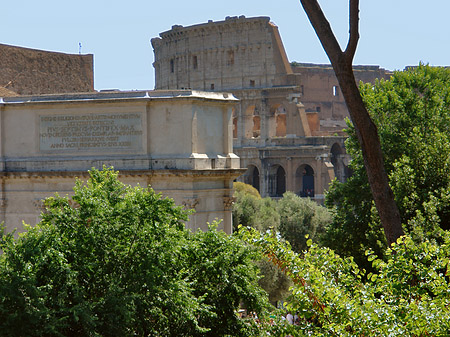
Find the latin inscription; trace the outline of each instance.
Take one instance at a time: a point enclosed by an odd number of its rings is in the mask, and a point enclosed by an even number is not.
[[[138,151],[142,149],[142,118],[141,114],[135,113],[112,113],[108,114],[63,115],[52,115],[40,116],[40,151],[77,151],[100,152],[106,150],[125,150]]]

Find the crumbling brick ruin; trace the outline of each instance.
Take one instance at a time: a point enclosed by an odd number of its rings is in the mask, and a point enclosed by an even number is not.
[[[68,54],[37,50],[0,44],[0,86],[5,94],[4,96],[10,96],[14,93],[21,95],[33,95],[57,93],[65,93],[90,92],[94,91],[93,62],[93,55],[86,55]],[[4,90],[8,90],[9,94]]]

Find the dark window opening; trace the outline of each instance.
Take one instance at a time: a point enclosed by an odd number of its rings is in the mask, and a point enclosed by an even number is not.
[[[255,87],[255,80],[250,80],[250,87]]]
[[[210,86],[210,90],[214,90],[215,88],[215,86],[213,82]]]
[[[170,72],[173,73],[174,73],[174,61],[172,58],[170,61]]]
[[[277,165],[277,167],[274,167],[271,171],[271,172],[269,176],[269,195],[272,197],[282,197],[283,195],[286,191],[286,176],[285,171],[282,166]]]
[[[301,188],[298,194],[302,197],[308,197],[312,198],[315,196],[314,183],[314,172],[311,166],[307,165],[303,165],[303,166],[298,169],[298,170],[300,174],[301,184]]]
[[[245,175],[244,178],[244,182],[247,184],[249,184],[259,191],[260,191],[260,184],[259,182],[260,178],[259,171],[257,167],[252,165],[249,165],[248,170]]]
[[[231,66],[234,65],[234,52],[235,51],[232,50],[228,51],[227,60],[227,66]]]
[[[198,59],[196,55],[194,55],[193,58],[193,69],[197,69],[198,67]]]

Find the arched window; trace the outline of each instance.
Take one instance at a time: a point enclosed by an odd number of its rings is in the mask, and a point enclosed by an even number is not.
[[[269,195],[272,197],[282,197],[283,195],[286,191],[286,174],[284,168],[280,165],[275,165],[271,167],[269,177]]]
[[[298,167],[296,171],[296,179],[295,183],[296,187],[296,192],[299,196],[304,197],[308,197],[313,198],[315,194],[314,185],[314,171],[310,165],[305,164]]]
[[[243,118],[244,124],[244,134],[245,138],[254,138],[254,119],[252,119],[256,116],[255,111],[255,107],[256,106],[252,105],[246,108]]]
[[[260,116],[254,115],[253,118],[253,138],[259,138],[260,136],[260,131],[261,127],[260,122]]]
[[[277,115],[276,116],[276,137],[286,137],[286,114],[279,114]]]
[[[244,182],[252,186],[259,191],[260,191],[260,178],[259,171],[257,167],[253,165],[249,165],[247,170],[244,176]]]
[[[282,104],[273,104],[270,108],[270,113],[272,120],[273,118],[274,125],[272,126],[271,135],[277,137],[286,137],[286,119],[287,113],[286,115],[286,110]]]

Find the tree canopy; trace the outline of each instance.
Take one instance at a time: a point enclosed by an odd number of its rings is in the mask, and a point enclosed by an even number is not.
[[[326,227],[332,220],[331,214],[327,209],[308,198],[302,198],[291,192],[286,192],[281,199],[261,198],[259,194],[252,186],[242,183],[234,183],[236,201],[233,207],[233,222],[237,233],[239,225],[252,227],[263,233],[269,230],[279,231],[281,238],[290,242],[294,251],[300,253],[307,248],[305,234],[319,241]],[[289,289],[291,282],[287,276],[275,266],[264,259],[257,261],[262,276],[259,281],[260,286],[269,294],[269,301],[274,304],[279,301],[283,301],[289,294]]]
[[[407,70],[394,72],[390,80],[382,80],[372,84],[361,84],[360,88],[363,99],[372,117],[378,128],[390,184],[400,211],[404,227],[414,240],[421,241],[427,238],[438,238],[442,229],[450,229],[450,80],[450,69],[420,65]],[[327,195],[327,204],[335,210],[334,222],[328,229],[326,237],[327,244],[339,252],[359,258],[366,248],[370,247],[380,253],[385,244],[380,231],[380,224],[370,192],[366,174],[364,170],[361,150],[357,141],[354,128],[350,126],[346,147],[352,158],[351,167],[354,174],[344,183],[334,182]]]
[[[124,186],[117,178],[119,174],[111,169],[100,171],[93,169],[87,182],[76,181],[72,198],[55,195],[45,200],[45,210],[40,223],[15,239],[13,233],[0,235],[0,249],[4,251],[0,258],[0,336],[213,336],[218,335],[253,336],[259,333],[254,326],[247,324],[235,314],[241,302],[248,310],[263,313],[266,303],[265,294],[257,284],[257,269],[252,262],[256,257],[253,251],[236,238],[219,231],[212,225],[208,232],[192,233],[186,230],[183,221],[187,219],[188,213],[175,205],[173,200],[161,197],[150,188]]]
[[[381,259],[371,250],[366,250],[367,259],[373,266],[373,272],[368,274],[357,266],[352,258],[342,258],[330,249],[318,246],[308,239],[308,250],[300,254],[293,252],[289,244],[283,241],[273,232],[261,233],[250,227],[240,232],[248,243],[259,248],[269,261],[285,272],[293,282],[292,295],[288,300],[287,309],[298,314],[298,326],[279,326],[279,336],[360,336],[448,336],[450,332],[450,272],[449,268],[450,254],[450,236],[448,232],[444,232],[441,245],[427,240],[419,244],[415,243],[409,236],[401,237],[387,249],[385,259]]]

